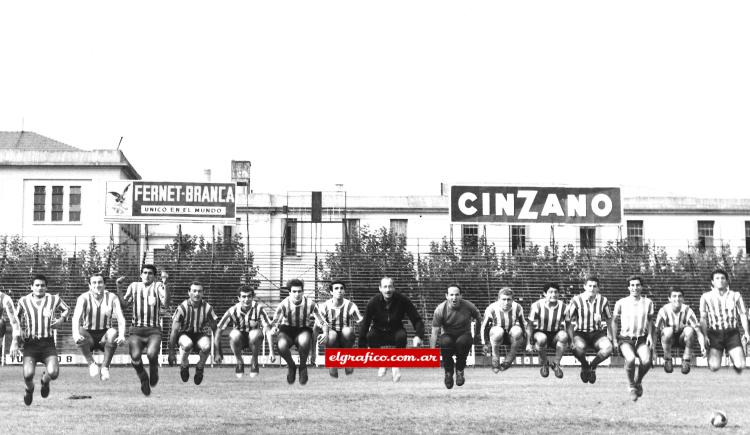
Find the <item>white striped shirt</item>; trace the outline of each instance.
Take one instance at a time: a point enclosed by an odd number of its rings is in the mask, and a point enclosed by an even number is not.
[[[706,319],[709,329],[719,330],[724,329],[737,328],[739,316],[746,316],[746,308],[740,293],[727,289],[723,295],[715,288],[701,295],[700,304],[700,310],[701,320]]]
[[[41,298],[35,298],[33,294],[29,294],[19,299],[17,311],[22,328],[22,333],[25,338],[48,338],[53,336],[51,325],[56,310],[66,311],[70,310],[63,300],[57,295],[52,295],[47,293]]]
[[[285,325],[295,327],[305,327],[310,326],[309,320],[313,313],[319,313],[318,307],[314,300],[303,295],[302,301],[298,304],[293,304],[291,297],[287,297],[281,302],[279,306],[281,309],[280,314],[283,318],[282,325]]]
[[[564,329],[563,323],[565,318],[565,305],[562,301],[558,301],[554,307],[550,306],[547,300],[544,298],[533,303],[530,308],[529,321],[534,325],[536,330],[547,332],[555,332]]]
[[[506,311],[501,310],[501,301],[497,301],[490,304],[485,311],[484,317],[487,318],[492,319],[492,326],[498,326],[506,330],[515,325],[525,327],[523,308],[517,302],[512,301],[510,310]]]
[[[218,327],[225,330],[231,322],[234,328],[242,332],[247,332],[258,327],[258,323],[262,320],[267,326],[270,322],[267,310],[267,306],[261,302],[253,300],[250,306],[246,311],[243,311],[242,303],[238,303],[228,309],[222,317]]]
[[[331,329],[332,330],[340,332],[344,326],[351,326],[352,320],[360,321],[362,320],[362,316],[356,304],[347,299],[343,299],[341,306],[336,306],[334,299],[332,298],[319,305],[319,310],[324,319],[327,321]]]
[[[674,312],[671,302],[661,307],[657,316],[656,324],[662,328],[667,327],[671,327],[678,331],[683,329],[686,326],[690,326],[697,329],[699,326],[697,318],[693,310],[688,305],[682,304],[678,312]]]
[[[649,298],[642,296],[637,299],[632,296],[628,296],[617,301],[613,313],[613,318],[619,318],[621,324],[620,331],[620,335],[624,337],[640,337],[646,335],[648,331],[648,324],[653,319],[654,313],[654,308],[653,303]]]
[[[607,298],[598,293],[592,302],[583,298],[582,293],[573,297],[569,303],[567,317],[569,321],[575,324],[575,331],[588,332],[597,331],[602,329],[602,321],[608,320],[611,317]]]
[[[82,327],[88,330],[101,330],[111,328],[116,311],[120,306],[118,296],[105,290],[101,300],[98,300],[94,294],[89,291],[82,294],[77,298],[76,306],[80,305],[82,309],[81,313]]]
[[[0,319],[4,318],[4,314],[9,318],[15,317],[15,310],[13,306],[12,299],[7,295],[1,292],[0,293]]]
[[[124,298],[128,303],[132,303],[133,315],[133,326],[138,327],[161,327],[159,322],[161,305],[166,303],[166,291],[162,282],[154,281],[148,286],[141,282],[134,282],[130,284]]]
[[[180,332],[200,333],[207,324],[209,319],[212,319],[215,323],[218,318],[210,304],[203,300],[199,305],[195,306],[188,298],[180,304],[174,312],[173,321],[179,321],[181,326]]]

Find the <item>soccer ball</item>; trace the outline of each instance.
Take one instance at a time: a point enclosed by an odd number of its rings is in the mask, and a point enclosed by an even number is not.
[[[722,411],[717,410],[712,413],[710,421],[711,425],[715,427],[721,428],[727,426],[728,420],[726,414]]]

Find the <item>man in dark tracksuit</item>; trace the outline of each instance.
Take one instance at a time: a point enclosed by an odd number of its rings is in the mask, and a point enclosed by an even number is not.
[[[402,323],[404,316],[408,316],[416,332],[413,342],[414,347],[419,347],[424,336],[424,324],[422,319],[415,307],[408,297],[396,292],[392,278],[384,276],[380,283],[380,294],[376,295],[370,299],[366,307],[359,334],[359,347],[364,348],[368,347],[377,348],[384,346],[393,346],[397,348],[405,348],[407,343],[407,334]],[[399,368],[395,367],[392,370],[393,381],[398,382],[401,376]],[[384,376],[388,368],[381,367],[377,376]]]

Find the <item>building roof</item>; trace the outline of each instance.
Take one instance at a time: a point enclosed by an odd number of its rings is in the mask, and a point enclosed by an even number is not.
[[[28,150],[29,151],[83,151],[80,149],[32,132],[21,131],[19,132],[0,132],[0,149]]]

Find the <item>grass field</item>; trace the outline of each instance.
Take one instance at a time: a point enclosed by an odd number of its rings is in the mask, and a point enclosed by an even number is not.
[[[0,433],[225,433],[411,433],[683,433],[750,433],[750,415],[746,412],[750,373],[739,376],[727,369],[711,374],[705,369],[695,369],[687,376],[676,373],[667,375],[660,368],[651,372],[644,382],[645,395],[636,403],[629,401],[624,371],[616,368],[600,368],[596,385],[581,384],[576,368],[567,367],[564,379],[541,378],[535,368],[514,367],[495,376],[488,368],[467,368],[467,384],[447,391],[442,382],[442,369],[403,369],[401,383],[393,384],[389,375],[378,379],[375,369],[359,369],[351,376],[331,379],[325,369],[310,369],[310,382],[305,386],[286,384],[284,368],[262,368],[260,377],[235,379],[232,367],[208,368],[202,386],[180,382],[177,368],[162,368],[160,382],[149,398],[142,395],[133,370],[128,367],[113,368],[111,380],[106,383],[89,378],[86,367],[62,366],[60,378],[53,383],[50,398],[40,398],[38,382],[30,408],[22,404],[23,386],[20,366],[0,368]],[[725,429],[714,429],[708,423],[710,410],[718,408],[727,412],[729,423]],[[92,399],[72,400],[70,395],[90,395]]]

